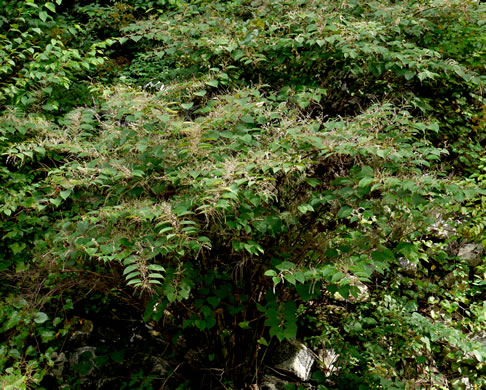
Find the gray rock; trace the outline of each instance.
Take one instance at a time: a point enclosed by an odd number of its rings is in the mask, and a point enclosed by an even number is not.
[[[452,381],[452,383],[451,383],[454,389],[469,390],[473,390],[474,388],[472,384],[470,382],[469,378],[465,377],[461,377],[463,378],[457,378]]]
[[[400,267],[401,269],[406,275],[413,276],[416,274],[417,270],[417,264],[403,257],[402,256],[399,260]]]
[[[262,379],[259,389],[264,390],[286,390],[286,386],[290,383],[275,376],[269,375],[265,375]]]
[[[334,298],[340,301],[344,301],[346,300],[350,302],[366,302],[369,298],[369,291],[368,287],[355,276],[347,274],[346,278],[350,281],[349,285],[357,287],[359,291],[356,297],[350,293],[346,299],[338,292],[334,293]]]
[[[435,222],[429,226],[428,230],[432,234],[442,239],[447,239],[452,237],[457,233],[457,229],[452,225],[448,222],[444,220],[443,216],[438,212],[435,216]]]
[[[58,379],[58,380],[62,380],[63,376],[64,368],[66,361],[67,363],[67,358],[63,352],[60,353],[54,352],[50,356],[54,363],[54,365],[51,370],[52,375]]]
[[[158,376],[162,377],[168,374],[170,370],[170,362],[164,359],[159,357],[151,356],[150,359],[151,362],[153,367],[151,372],[158,375]]]
[[[453,286],[456,282],[460,281],[465,278],[459,278],[455,272],[453,271],[451,271],[444,276],[443,281],[444,285],[448,287],[449,287]]]
[[[82,345],[85,344],[91,335],[94,329],[94,325],[92,321],[87,319],[81,318],[77,316],[72,317],[67,323],[70,328],[70,337],[71,341],[75,342]]]
[[[119,377],[111,377],[107,378],[103,378],[99,379],[95,384],[94,382],[92,388],[103,389],[113,389],[118,388],[117,384],[119,384]]]
[[[472,358],[478,361],[478,362],[482,362],[486,361],[486,332],[482,332],[474,335],[472,335],[471,340],[475,343],[477,343],[475,349],[469,354],[471,358]]]
[[[464,260],[466,260],[471,267],[474,267],[480,265],[482,261],[482,257],[484,250],[483,246],[480,244],[470,243],[460,247],[459,251],[457,256]]]
[[[311,369],[314,363],[314,355],[310,349],[309,349],[303,344],[297,341],[287,341],[281,343],[274,352],[271,358],[273,368],[292,374],[302,380],[307,381],[310,377]]]
[[[478,342],[482,344],[485,349],[486,347],[486,332],[483,332],[472,336],[472,341]]]
[[[264,374],[259,385],[253,384],[255,385],[250,386],[250,390],[288,390],[289,388],[314,390],[316,388],[312,384],[304,382],[296,382],[291,379],[287,380],[274,375],[269,371],[267,370],[266,374]]]
[[[71,355],[69,359],[69,363],[70,367],[76,374],[80,376],[80,382],[84,383],[88,380],[87,378],[95,375],[95,372],[98,367],[96,365],[96,347],[89,346],[85,346],[77,349]]]

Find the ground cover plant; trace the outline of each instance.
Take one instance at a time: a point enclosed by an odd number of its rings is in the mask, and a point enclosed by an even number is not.
[[[486,244],[486,166],[485,43],[486,5],[477,1],[435,0],[316,1],[90,0],[82,1],[7,0],[0,12],[0,174],[2,189],[0,196],[0,384],[4,389],[95,388],[242,389],[261,384],[268,358],[278,343],[299,339],[316,353],[317,363],[306,386],[317,389],[480,389],[486,387],[486,275],[484,248]],[[142,320],[140,344],[154,356],[167,359],[165,375],[157,375],[143,364],[129,329]],[[112,344],[85,351],[63,371],[59,361],[82,344],[111,335],[100,329],[113,327],[120,335]],[[332,366],[326,363],[325,354],[337,356]]]

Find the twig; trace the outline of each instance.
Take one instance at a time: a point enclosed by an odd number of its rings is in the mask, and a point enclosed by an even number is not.
[[[169,376],[165,379],[160,389],[161,390],[163,390],[164,389],[167,382],[171,377],[172,376],[174,375],[177,370],[183,363],[179,363]]]

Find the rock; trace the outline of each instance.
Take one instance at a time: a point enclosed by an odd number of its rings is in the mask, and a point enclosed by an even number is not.
[[[452,271],[448,273],[443,277],[443,282],[445,286],[449,287],[453,286],[456,282],[460,282],[465,279],[464,278],[457,275],[457,272]]]
[[[99,390],[112,389],[118,388],[119,382],[119,378],[117,377],[109,377],[107,378],[102,378],[98,380],[96,384],[92,384],[94,385],[92,386]]]
[[[249,388],[252,390],[276,390],[301,389],[315,389],[315,387],[308,383],[302,382],[295,382],[290,380],[286,380],[267,372],[262,378],[260,385],[253,385]]]
[[[184,360],[187,362],[190,362],[191,364],[195,363],[200,362],[201,358],[201,352],[196,350],[192,348],[188,350],[187,351],[184,356]]]
[[[259,389],[264,390],[286,390],[289,383],[289,382],[283,380],[275,376],[269,375],[265,375],[262,379],[261,385],[260,385]]]
[[[51,370],[52,375],[58,380],[62,380],[63,376],[64,367],[67,360],[65,355],[62,351],[61,353],[53,352],[50,356],[54,363],[54,365]]]
[[[454,389],[469,390],[473,390],[474,388],[470,382],[469,378],[465,377],[461,377],[463,378],[457,378],[452,381],[452,383],[451,383]]]
[[[486,332],[482,332],[482,333],[477,334],[472,337],[472,341],[474,341],[482,344],[485,349],[486,347]]]
[[[170,368],[170,362],[162,358],[154,356],[150,356],[150,360],[152,364],[152,368],[151,373],[156,374],[160,377],[162,377],[168,374],[169,374]]]
[[[435,216],[436,221],[432,224],[430,226],[428,230],[432,234],[442,239],[447,239],[453,237],[457,233],[457,229],[449,223],[445,221],[441,214],[437,213]]]
[[[473,351],[472,351],[468,353],[468,357],[479,362],[483,362],[486,361],[486,332],[480,332],[482,333],[473,334],[469,336],[470,341],[471,341],[476,344],[475,345]]]
[[[279,370],[292,374],[303,381],[307,381],[310,377],[311,369],[314,363],[314,354],[303,344],[297,341],[287,341],[280,344],[272,355],[271,360],[273,368]]]
[[[348,297],[344,298],[339,292],[334,293],[334,298],[341,301],[358,302],[366,302],[369,298],[369,291],[368,287],[355,276],[353,275],[347,275],[346,278],[350,280],[349,286],[353,286],[357,287],[359,291],[357,297],[356,297],[350,293]]]
[[[69,359],[70,369],[80,376],[80,382],[84,383],[88,381],[88,377],[94,376],[97,368],[96,363],[96,347],[89,346],[85,346],[77,349],[72,354]]]
[[[400,267],[401,269],[406,275],[413,276],[416,274],[417,270],[417,264],[412,262],[409,260],[403,257],[402,257],[398,259],[399,261]]]
[[[364,302],[368,300],[369,298],[369,290],[367,286],[365,284],[358,280],[356,280],[356,281],[353,285],[359,288],[359,292],[357,298],[352,295],[348,299],[352,302]]]
[[[463,246],[459,248],[458,254],[457,256],[464,260],[466,260],[471,267],[475,267],[481,264],[482,260],[482,257],[484,250],[483,246],[480,244],[471,243]]]
[[[94,325],[92,321],[87,319],[82,318],[75,316],[68,321],[67,320],[67,324],[70,328],[70,340],[75,343],[83,345],[87,341],[91,335],[94,329]]]

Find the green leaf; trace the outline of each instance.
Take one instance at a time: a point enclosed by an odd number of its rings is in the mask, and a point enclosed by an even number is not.
[[[111,352],[111,357],[113,361],[119,364],[123,362],[124,360],[124,350],[118,350],[120,351],[116,351],[112,353]]]
[[[241,121],[247,124],[253,124],[254,122],[254,118],[250,115],[244,115],[241,117]]]
[[[164,276],[158,273],[151,273],[148,275],[149,279],[164,279]]]
[[[113,252],[114,250],[113,245],[111,244],[107,245],[100,245],[100,249],[103,254],[109,254]]]
[[[27,247],[26,243],[23,243],[15,242],[9,246],[13,254],[16,255],[21,252]]]
[[[372,177],[363,177],[359,182],[358,186],[362,188],[362,187],[366,187],[372,184],[374,180],[374,178]]]
[[[165,268],[160,265],[156,264],[151,264],[146,267],[150,270],[156,271],[165,272]]]
[[[284,279],[288,281],[291,284],[295,285],[296,283],[296,279],[293,274],[288,273],[284,275]]]
[[[428,128],[436,133],[439,133],[439,124],[438,122],[434,122],[430,124],[429,123]]]
[[[34,322],[38,324],[40,324],[45,323],[48,319],[48,315],[42,312],[37,312],[34,316]]]
[[[280,271],[285,271],[292,270],[296,267],[295,263],[286,260],[280,263],[281,264],[276,265],[276,268]]]
[[[54,4],[50,2],[48,2],[43,5],[52,12],[54,13],[56,12],[56,8]]]
[[[245,329],[251,329],[250,322],[248,321],[241,321],[243,322],[239,322],[239,324],[238,324],[240,328]]]
[[[217,308],[220,302],[220,299],[217,297],[208,297],[207,300],[210,305],[214,308]]]
[[[343,208],[342,206],[338,212],[337,217],[340,218],[345,218],[351,215],[354,209],[348,206],[343,206]]]
[[[322,184],[322,181],[318,179],[314,178],[306,178],[306,182],[312,187],[315,188],[317,186]]]
[[[72,190],[68,189],[69,190],[62,191],[60,192],[60,196],[65,200],[69,197],[72,192]]]
[[[59,207],[61,205],[62,201],[60,198],[52,198],[48,200],[50,201],[49,202],[56,206],[57,207]]]
[[[48,16],[47,12],[43,11],[40,11],[39,14],[39,18],[44,22],[46,21]]]
[[[301,283],[305,283],[306,277],[305,279],[305,275],[304,273],[299,271],[300,272],[295,272],[294,275],[295,279],[299,282]]]
[[[301,204],[303,205],[299,205],[297,208],[302,214],[306,214],[308,211],[313,212],[315,211],[313,207],[309,204]]]
[[[346,285],[338,287],[338,293],[345,299],[347,299],[349,297],[350,287],[349,285]]]
[[[213,87],[217,88],[219,84],[220,83],[216,80],[209,80],[211,81],[207,81],[206,84]]]
[[[193,107],[194,103],[192,102],[188,102],[190,103],[182,103],[181,105],[184,109],[188,110]]]
[[[300,205],[296,208],[303,214],[305,214],[307,211],[306,205]]]
[[[124,271],[123,274],[124,275],[128,274],[133,271],[137,269],[138,269],[138,264],[134,264],[127,266]]]
[[[333,274],[330,281],[333,283],[335,283],[342,280],[346,275],[344,273],[340,272],[337,272]]]
[[[261,338],[257,340],[257,343],[265,346],[267,346],[270,344],[264,339],[266,338],[260,337]]]
[[[29,266],[25,264],[26,263],[22,261],[18,261],[17,263],[16,261],[16,273],[24,272],[29,269]]]
[[[417,72],[408,70],[404,72],[405,79],[408,81],[412,79],[416,74],[416,73]]]
[[[95,247],[93,248],[87,248],[85,249],[86,253],[90,256],[94,256],[97,252],[98,250],[99,249]]]
[[[167,226],[169,227],[166,227],[160,230],[159,233],[159,234],[163,234],[170,231],[174,230],[175,229],[171,226]]]

